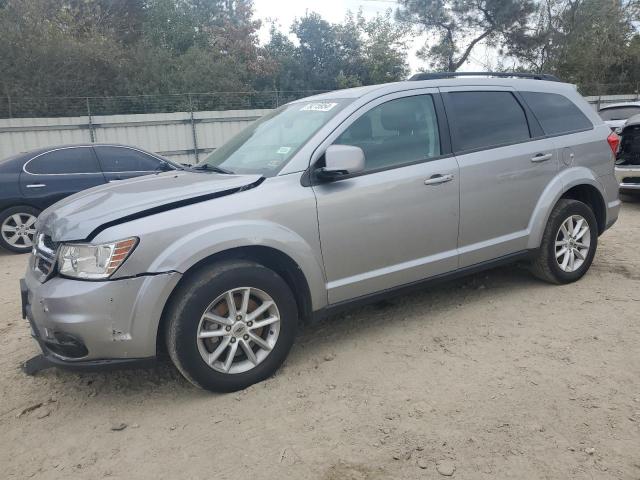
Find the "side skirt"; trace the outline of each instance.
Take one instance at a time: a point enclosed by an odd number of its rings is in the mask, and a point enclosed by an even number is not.
[[[513,263],[519,261],[530,260],[536,250],[525,250],[510,254],[491,260],[466,267],[418,281],[383,290],[330,305],[314,312],[311,317],[311,321],[317,321],[337,314],[344,311],[377,302],[382,300],[404,295],[421,290],[428,286],[432,286],[486,270]]]

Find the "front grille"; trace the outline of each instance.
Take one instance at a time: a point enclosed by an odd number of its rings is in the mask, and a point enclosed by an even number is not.
[[[38,270],[42,273],[46,275],[50,274],[53,269],[54,263],[47,259],[39,256],[37,258],[37,263],[36,265]]]
[[[44,246],[51,251],[55,252],[57,250],[58,244],[52,240],[50,236],[46,235],[42,235],[42,241]]]
[[[55,268],[56,258],[58,243],[53,241],[50,236],[40,233],[36,235],[36,239],[34,251],[35,259],[33,268],[41,273],[41,281],[45,281],[53,272]]]

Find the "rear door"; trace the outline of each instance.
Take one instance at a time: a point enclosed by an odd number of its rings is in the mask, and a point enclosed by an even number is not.
[[[542,192],[558,171],[558,155],[552,140],[544,138],[539,124],[519,95],[510,88],[500,87],[458,87],[441,89],[451,127],[453,149],[460,167],[460,230],[459,235],[460,267],[465,267],[525,250],[527,246],[529,221]]]
[[[167,169],[167,164],[159,159],[145,152],[131,147],[121,146],[101,146],[99,145],[94,147],[107,181],[121,180],[163,171]]]
[[[46,207],[65,197],[82,190],[105,183],[105,179],[102,173],[95,155],[91,146],[74,146],[58,148],[40,154],[26,162],[20,175],[20,188],[23,195],[42,208]]]

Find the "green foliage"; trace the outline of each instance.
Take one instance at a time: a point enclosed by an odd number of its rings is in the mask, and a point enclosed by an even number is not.
[[[523,69],[539,72],[554,73],[564,80],[580,85],[583,92],[594,94],[621,93],[640,81],[640,37],[637,31],[640,3],[636,0],[538,0],[527,30],[518,32],[507,39],[505,52],[517,59]]]
[[[337,88],[345,88],[401,80],[408,76],[407,55],[407,41],[409,30],[404,24],[394,23],[390,10],[371,19],[366,19],[360,10],[356,15],[349,13],[343,23],[331,24],[313,12],[295,21],[291,29],[297,40],[297,46],[273,26],[271,30],[271,39],[264,49],[267,58],[275,67],[273,77],[275,81],[274,87],[283,90],[329,90]]]
[[[472,51],[479,42],[484,41],[489,44],[499,44],[508,37],[525,28],[528,19],[534,8],[532,0],[399,0],[400,7],[396,10],[396,18],[400,21],[415,27],[421,32],[427,32],[435,35],[435,43],[427,43],[418,53],[419,57],[429,62],[432,68],[439,70],[456,71],[467,62]]]
[[[270,42],[263,47],[258,46],[257,33],[261,23],[253,17],[253,0],[0,0],[0,55],[3,67],[0,71],[0,102],[27,97],[100,96],[270,90],[324,90],[402,79],[407,73],[405,39],[407,29],[392,22],[390,12],[367,21],[360,13],[348,16],[343,24],[330,24],[314,12],[296,20],[290,33],[298,39],[295,45],[288,36],[272,26]],[[41,100],[41,110],[51,110],[46,100]]]
[[[394,17],[391,10],[367,20],[361,11],[348,15],[342,23],[330,23],[314,12],[297,19],[286,33],[272,25],[268,44],[259,46],[257,33],[261,23],[254,18],[252,0],[0,0],[0,114],[6,114],[20,99],[31,98],[29,112],[60,115],[83,110],[84,96],[122,96],[222,92],[263,92],[261,106],[284,102],[307,92],[352,87],[401,80],[408,76],[407,43],[413,32],[429,32],[431,37],[418,54],[434,69],[456,70],[467,62],[479,42],[494,47],[500,54],[495,61],[498,68],[554,73],[565,80],[578,83],[586,93],[622,93],[640,81],[640,0],[400,0]],[[174,108],[188,108],[194,101],[204,108],[214,108],[225,95],[196,95],[176,97]],[[145,99],[104,100],[104,111],[114,111],[125,102],[143,112],[149,108]],[[63,102],[49,97],[78,97],[66,111]],[[602,84],[612,84],[610,91],[604,91]]]

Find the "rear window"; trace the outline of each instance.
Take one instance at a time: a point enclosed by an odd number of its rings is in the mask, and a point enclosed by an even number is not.
[[[448,106],[452,111],[453,116],[452,127],[454,139],[454,147],[456,151],[474,150],[484,148],[489,148],[526,141],[530,138],[528,123],[523,109],[511,92],[497,91],[477,91],[475,92],[454,92],[448,93]]]
[[[605,121],[626,120],[635,115],[640,114],[640,106],[627,106],[623,107],[617,107],[605,108],[599,111],[600,117]]]
[[[110,146],[96,146],[95,149],[98,155],[104,171],[109,173],[128,172],[136,172],[155,171],[161,165],[159,160],[147,154],[140,151],[124,147]]]
[[[565,96],[558,94],[535,92],[521,92],[524,99],[540,123],[542,128],[546,135],[558,135],[581,131],[593,128],[591,121],[587,118],[577,106]]]
[[[65,148],[42,154],[28,162],[25,167],[26,171],[33,174],[63,174],[86,173],[99,173],[101,172],[95,156],[91,147],[75,147],[73,148]]]

